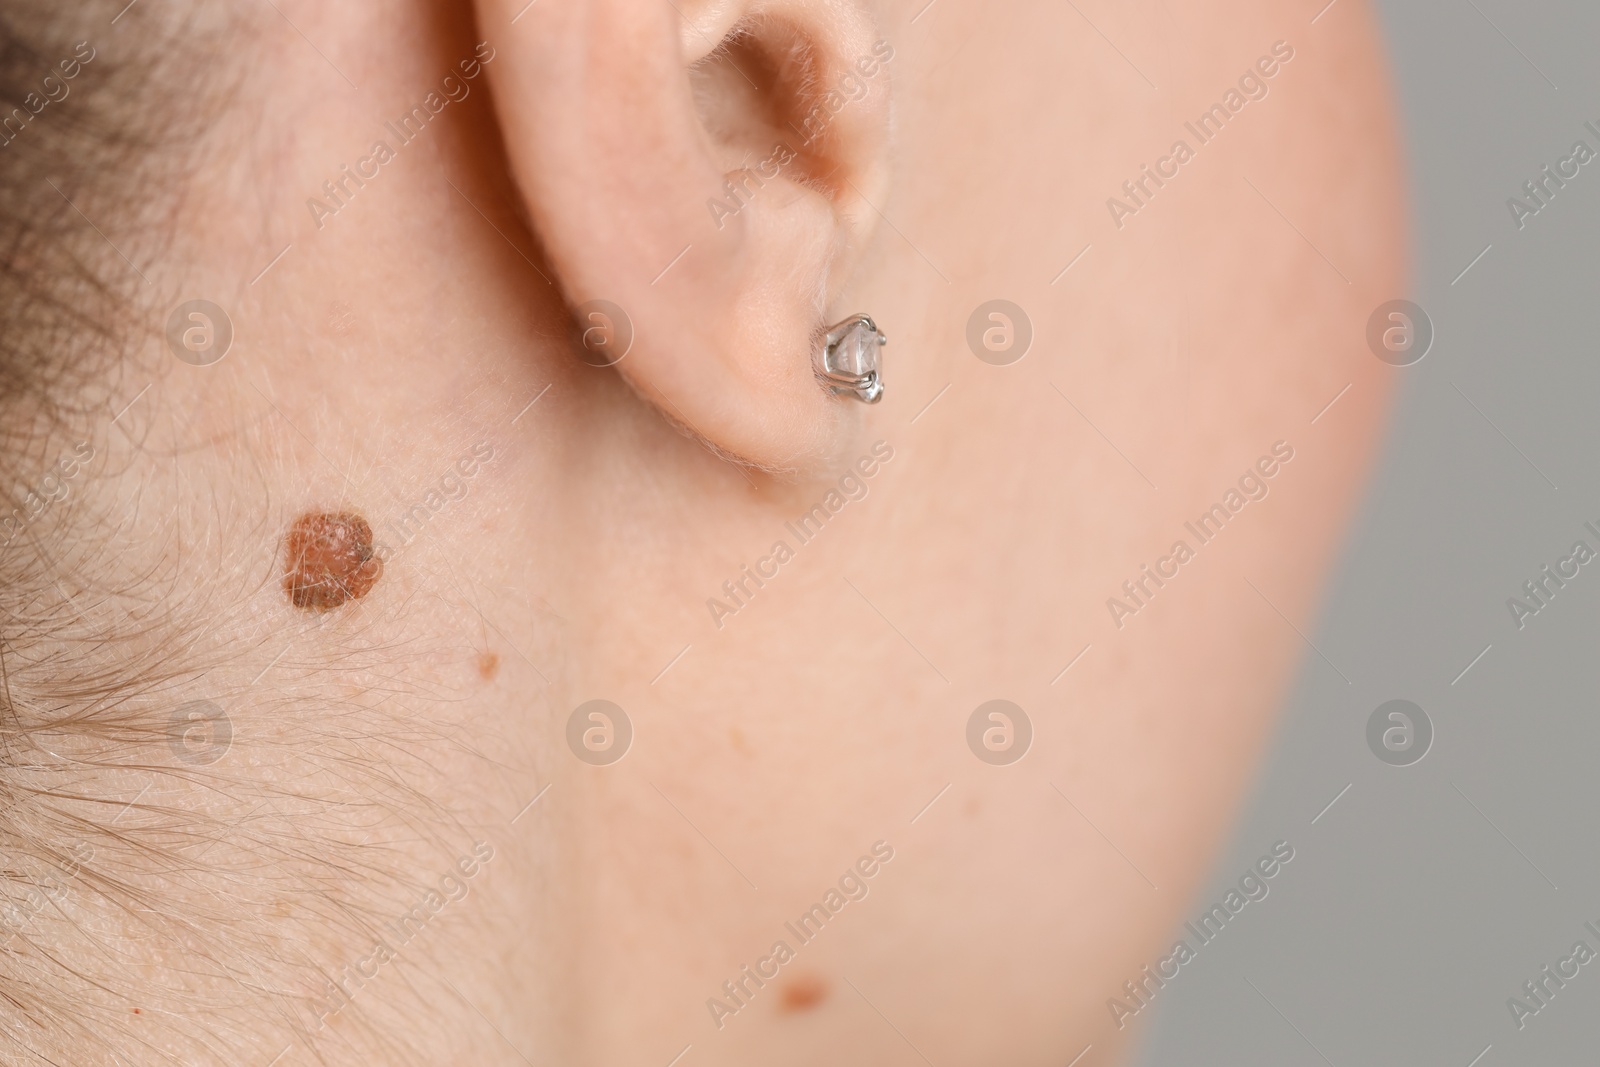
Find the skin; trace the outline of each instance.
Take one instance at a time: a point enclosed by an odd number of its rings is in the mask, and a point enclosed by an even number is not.
[[[262,22],[240,107],[216,123],[157,284],[224,305],[237,331],[233,350],[209,368],[176,362],[156,336],[112,383],[108,411],[154,383],[117,424],[88,427],[106,451],[74,508],[126,517],[86,575],[170,574],[171,627],[207,632],[162,698],[216,698],[232,710],[233,747],[208,770],[219,789],[164,778],[158,796],[245,835],[263,824],[246,799],[293,786],[303,803],[291,825],[316,861],[268,884],[226,833],[167,907],[250,900],[248,951],[278,992],[253,994],[207,971],[180,997],[176,958],[112,918],[94,944],[129,941],[126,1062],[160,1063],[159,1047],[213,1063],[193,1032],[229,1033],[240,1062],[283,1062],[663,1064],[692,1044],[683,1064],[1038,1064],[1123,1062],[1148,1014],[1118,1030],[1105,1002],[1168,950],[1246,789],[1293,671],[1327,669],[1303,641],[1378,440],[1392,371],[1365,349],[1367,315],[1404,291],[1403,216],[1392,104],[1370,10],[1349,0],[1323,15],[1250,0],[1174,5],[899,3],[872,14],[818,8],[817,33],[894,43],[871,103],[822,153],[864,185],[764,188],[734,238],[719,234],[675,155],[704,150],[718,172],[744,159],[751,104],[731,101],[698,146],[657,115],[654,140],[594,134],[594,159],[563,155],[647,86],[603,77],[552,104],[568,16],[543,3],[511,26],[520,3],[466,8],[410,0],[385,6],[282,3],[294,26]],[[391,551],[372,590],[325,613],[297,610],[283,593],[282,537],[299,515],[359,513]],[[279,1006],[308,1019],[329,973],[369,953],[349,913],[394,916],[482,840],[495,858],[320,1031],[298,1035]],[[1119,230],[1104,203],[1281,39],[1295,50],[1258,99]],[[319,229],[304,203],[484,38],[497,48],[483,75]],[[879,840],[895,858],[721,1030],[705,1006]],[[808,377],[806,329],[863,309],[887,332],[885,401],[870,409],[824,395]],[[1268,487],[1120,628],[1105,604],[1281,440],[1294,449]],[[641,347],[614,370],[575,359],[562,297],[606,296],[606,278],[633,293]],[[599,697],[625,708],[635,736],[625,759],[603,768],[579,762],[564,740],[573,708]],[[981,363],[964,342],[971,310],[999,296],[1026,309],[1033,347],[1010,367]],[[968,716],[995,697],[1023,707],[1035,734],[1021,762],[992,767],[966,747]],[[801,546],[785,529],[881,439],[894,453],[813,542]],[[306,740],[338,732],[353,759],[403,782],[365,824],[338,813],[355,772]],[[706,601],[783,538],[797,551],[740,611],[715,623]],[[676,52],[658,53],[654,7],[637,7],[639,47],[671,73],[706,52],[701,34],[670,25]],[[390,523],[442,487],[466,486],[405,544]],[[744,9],[684,6],[684,16],[716,40]],[[642,283],[689,240],[703,244],[652,289]],[[480,443],[493,452],[456,484],[442,481]],[[592,6],[600,30],[629,5]]]

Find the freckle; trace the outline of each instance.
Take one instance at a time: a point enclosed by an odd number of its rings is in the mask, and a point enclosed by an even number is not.
[[[496,652],[486,651],[479,654],[476,661],[477,669],[480,677],[486,681],[493,679],[498,671],[500,658]]]
[[[382,574],[382,561],[375,556],[370,525],[361,516],[348,512],[316,512],[303,515],[294,522],[286,538],[286,567],[283,586],[294,606],[311,611],[327,611],[367,594]]]
[[[801,1012],[813,1008],[827,997],[830,991],[828,983],[819,977],[808,975],[798,975],[786,983],[782,990],[780,1004],[784,1012]]]

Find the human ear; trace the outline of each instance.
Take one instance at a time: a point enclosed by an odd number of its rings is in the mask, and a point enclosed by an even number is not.
[[[526,0],[477,0],[480,29],[498,51],[488,69],[512,174],[570,305],[605,299],[623,309],[633,325],[633,344],[615,368],[648,400],[724,454],[770,469],[805,469],[831,456],[852,424],[854,401],[832,394],[813,370],[813,354],[831,322],[863,309],[837,304],[868,237],[887,181],[888,68],[881,64],[871,80],[854,73],[860,57],[893,55],[859,0],[676,0],[576,0],[528,5]],[[865,92],[836,109],[822,105],[848,77],[868,84]]]

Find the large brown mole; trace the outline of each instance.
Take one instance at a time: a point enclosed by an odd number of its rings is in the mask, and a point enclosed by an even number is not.
[[[375,555],[371,527],[364,518],[352,512],[312,512],[301,515],[292,525],[285,539],[286,559],[283,586],[292,603],[299,608],[312,611],[326,611],[368,594],[382,573],[382,560]]]

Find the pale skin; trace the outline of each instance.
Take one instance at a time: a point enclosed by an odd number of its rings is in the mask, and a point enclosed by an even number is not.
[[[213,367],[179,364],[157,335],[107,389],[106,412],[128,411],[82,428],[102,449],[70,514],[109,517],[69,589],[116,588],[92,603],[112,620],[151,600],[203,632],[145,704],[157,718],[176,700],[213,699],[230,711],[233,746],[199,780],[163,775],[117,827],[178,809],[214,819],[185,876],[130,875],[216,942],[176,949],[92,898],[63,942],[121,990],[122,1062],[289,1063],[602,1064],[682,1064],[1041,1064],[1125,1062],[1148,1012],[1119,1029],[1106,1002],[1166,951],[1246,790],[1294,671],[1327,669],[1304,642],[1378,442],[1394,373],[1365,348],[1367,315],[1405,290],[1404,221],[1392,102],[1371,11],[1350,0],[1325,13],[1245,0],[1191,5],[913,2],[878,10],[796,0],[762,9],[808,40],[828,86],[879,39],[894,51],[801,165],[770,182],[719,229],[707,205],[732,167],[759,162],[811,99],[786,80],[704,72],[698,105],[684,72],[754,8],[749,3],[485,1],[469,7],[410,0],[381,7],[282,2],[294,26],[264,22],[239,107],[220,118],[155,284],[226,307],[235,347]],[[392,552],[369,593],[326,612],[294,608],[283,589],[282,535],[306,511],[358,512]],[[810,370],[811,332],[861,310],[887,332],[885,401],[870,408],[822,391]],[[894,850],[848,906],[733,1015],[706,1006],[879,840]],[[306,205],[484,40],[494,51],[470,85],[330,216]],[[1293,450],[1250,503],[1131,616],[1106,605],[1159,559],[1279,441]],[[403,912],[481,841],[494,850],[417,935],[379,967],[353,913],[379,925]],[[636,346],[615,369],[576,358],[563,297],[614,300],[634,319]],[[626,709],[634,740],[620,763],[591,767],[566,746],[568,715],[595,697]],[[992,367],[967,348],[968,315],[994,297],[1026,309],[1034,342],[1020,362]],[[988,766],[966,746],[967,717],[996,697],[1025,709],[1035,737],[1019,763]],[[1280,40],[1294,51],[1221,135],[1202,147],[1184,130]],[[819,535],[803,546],[786,529],[881,440],[893,451]],[[1105,202],[1182,137],[1195,156],[1118,227]],[[782,540],[796,551],[733,615],[707,605]],[[318,1030],[330,977],[359,960],[367,974]],[[385,531],[419,501],[432,516],[410,544]],[[145,778],[95,779],[95,795],[127,800]],[[132,593],[152,570],[169,576],[158,599]],[[298,858],[251,863],[263,837]],[[484,443],[471,475],[430,490]]]

